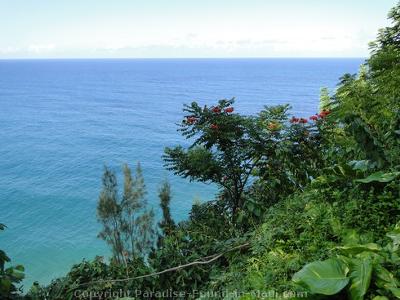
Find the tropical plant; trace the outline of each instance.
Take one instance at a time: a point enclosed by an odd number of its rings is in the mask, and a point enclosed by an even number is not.
[[[17,285],[21,283],[24,278],[24,267],[21,265],[6,267],[5,264],[10,262],[10,259],[4,251],[0,249],[0,298],[5,300],[12,299],[16,298],[21,291],[21,289]],[[0,231],[5,230],[6,226],[0,223]]]
[[[358,244],[359,238],[353,235],[353,239],[352,243],[334,248],[340,253],[336,257],[325,260],[309,263],[293,276],[293,281],[307,289],[311,294],[334,295],[346,289],[349,299],[354,300],[364,299],[367,294],[372,297],[387,297],[400,299],[400,282],[397,274],[400,267],[400,253],[399,249],[400,241],[400,223],[387,236],[393,240],[383,247],[375,243]],[[394,275],[390,270],[396,272]]]

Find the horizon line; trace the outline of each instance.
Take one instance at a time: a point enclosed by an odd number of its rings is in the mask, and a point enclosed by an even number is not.
[[[27,57],[5,58],[0,57],[0,61],[13,60],[185,60],[196,59],[200,60],[211,59],[367,59],[368,56],[315,56],[298,56],[300,57],[292,56],[269,56],[263,57],[258,57],[119,57],[121,58],[115,57],[46,57]]]

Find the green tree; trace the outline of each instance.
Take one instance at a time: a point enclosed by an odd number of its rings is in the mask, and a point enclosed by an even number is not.
[[[234,99],[229,100],[220,100],[216,106],[202,108],[195,102],[183,109],[188,114],[182,122],[179,129],[186,138],[196,138],[193,143],[187,150],[180,146],[173,148],[166,148],[164,158],[168,169],[173,170],[176,174],[190,179],[208,183],[213,183],[220,187],[224,193],[227,207],[234,217],[238,210],[243,207],[244,201],[242,196],[245,189],[248,185],[251,174],[259,159],[254,155],[254,151],[260,144],[258,137],[260,133],[256,123],[256,118],[248,117],[233,113]]]
[[[114,258],[121,264],[124,260],[124,252],[123,239],[121,236],[123,230],[122,213],[122,209],[118,198],[117,181],[115,173],[106,167],[102,178],[103,188],[98,199],[97,212],[98,221],[104,226],[98,236],[99,237],[107,242],[111,247]]]
[[[159,246],[162,244],[162,237],[171,235],[175,228],[175,223],[172,218],[170,211],[171,192],[171,188],[170,183],[166,180],[165,180],[159,190],[160,208],[161,206],[162,212],[162,219],[158,224],[158,225],[161,230],[161,235],[158,242]]]
[[[137,253],[143,257],[143,258],[147,258],[147,256],[155,244],[155,239],[154,216],[154,211],[151,209],[143,211],[138,217],[136,224],[137,228],[136,230],[137,234],[136,239],[136,247]]]
[[[244,211],[249,210],[254,211],[256,216],[261,217],[260,207],[266,208],[294,190],[305,186],[311,179],[317,175],[323,162],[321,154],[321,136],[320,131],[326,127],[324,119],[330,112],[325,110],[318,115],[310,116],[311,122],[307,119],[294,117],[289,121],[289,105],[282,105],[264,108],[257,116],[245,116],[233,112],[234,99],[229,100],[220,100],[216,106],[202,108],[195,102],[189,106],[185,105],[184,110],[187,114],[179,129],[186,138],[193,138],[194,142],[187,150],[182,147],[166,148],[164,158],[168,169],[173,171],[178,175],[203,182],[216,184],[220,189],[221,200],[234,220],[239,220]],[[254,193],[246,193],[247,189],[252,189]],[[255,199],[256,194],[263,196]],[[260,179],[260,184],[253,184]]]
[[[136,255],[145,256],[152,244],[152,237],[154,234],[153,221],[154,215],[152,210],[147,210],[146,206],[147,204],[145,199],[146,191],[142,170],[140,165],[138,162],[136,169],[136,173],[133,178],[128,164],[123,165],[124,179],[124,191],[121,203],[123,225],[123,233],[127,244],[125,247],[132,258]]]
[[[344,74],[334,98],[333,117],[342,124],[344,138],[338,140],[346,149],[347,155],[353,158],[370,160],[374,162],[380,167],[395,167],[400,164],[400,153],[395,149],[399,149],[400,123],[400,88],[400,38],[400,3],[390,11],[389,15],[392,25],[380,30],[377,39],[370,44],[371,56],[357,75]]]
[[[124,179],[124,187],[122,199],[118,196],[117,182],[115,173],[106,168],[103,177],[103,189],[100,195],[97,209],[98,219],[103,224],[103,229],[98,236],[103,239],[111,246],[114,256],[118,262],[126,264],[128,258],[133,260],[137,257],[145,258],[153,246],[155,233],[154,226],[154,213],[152,209],[148,209],[145,198],[146,192],[144,180],[140,164],[137,165],[135,176],[133,178],[129,166],[125,164],[123,167]]]
[[[331,108],[331,99],[329,95],[329,91],[328,88],[324,87],[325,88],[321,88],[320,95],[320,107],[319,105],[320,111],[326,110]]]

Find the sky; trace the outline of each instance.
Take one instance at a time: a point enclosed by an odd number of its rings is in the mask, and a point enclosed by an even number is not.
[[[368,42],[374,39],[379,28],[389,25],[387,18],[388,11],[396,4],[398,0],[0,0],[0,59],[27,58],[186,58],[197,57],[202,58],[221,57],[368,57]]]

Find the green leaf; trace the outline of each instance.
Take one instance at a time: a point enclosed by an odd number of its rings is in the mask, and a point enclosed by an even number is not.
[[[371,300],[388,300],[390,299],[384,296],[376,296]]]
[[[357,179],[356,182],[366,183],[370,183],[375,181],[384,183],[392,181],[394,179],[400,175],[400,172],[393,172],[385,173],[382,171],[378,171],[380,172],[376,172],[363,179]]]
[[[348,245],[336,247],[336,249],[337,249],[344,254],[351,255],[356,255],[363,252],[378,252],[382,250],[380,246],[374,243],[367,243],[369,244],[359,245]]]
[[[400,299],[400,288],[389,288],[389,289],[396,298]]]
[[[9,275],[13,280],[18,282],[22,280],[25,276],[23,272],[24,271],[24,267],[20,265],[19,265],[15,267],[10,267],[5,270],[5,273]]]
[[[362,300],[367,292],[370,285],[373,267],[371,258],[369,257],[361,259],[353,259],[351,263],[350,276],[351,280],[351,284],[349,288],[350,299],[355,300]]]
[[[332,170],[337,175],[347,177],[351,177],[355,176],[355,173],[353,168],[347,164],[339,164],[335,166],[334,166]]]
[[[12,276],[13,276],[16,281],[21,281],[25,277],[24,273],[18,270],[14,269],[13,272]]]
[[[374,270],[376,274],[377,279],[376,280],[376,286],[382,289],[388,290],[392,292],[392,293],[396,298],[400,299],[400,290],[398,287],[399,283],[397,279],[395,278],[393,274],[386,269],[380,265],[376,265]]]
[[[313,180],[312,179],[312,184],[315,185],[321,185],[333,183],[339,180],[340,178],[338,176],[334,175],[323,175],[319,176]]]
[[[25,269],[24,268],[22,265],[18,265],[14,268],[17,270],[21,272],[24,272]]]
[[[360,242],[360,236],[356,230],[352,229],[345,229],[347,230],[343,230],[342,236],[343,235],[342,239],[344,244],[347,245],[358,245]]]
[[[377,278],[376,283],[378,287],[384,287],[385,283],[386,285],[387,286],[392,286],[396,287],[397,284],[396,283],[394,276],[386,269],[380,265],[376,265],[375,270],[374,270],[376,274]]]
[[[352,167],[353,170],[366,171],[374,167],[374,164],[369,160],[353,160],[348,163],[348,165]]]
[[[397,251],[399,249],[400,243],[400,227],[398,223],[393,231],[392,231],[388,233],[387,232],[387,236],[392,239],[394,250],[395,251]]]
[[[305,266],[292,277],[294,282],[307,288],[311,293],[327,295],[333,295],[339,292],[348,284],[350,279],[346,277],[349,271],[348,266],[338,259],[330,259],[323,261],[318,261],[310,263]]]

